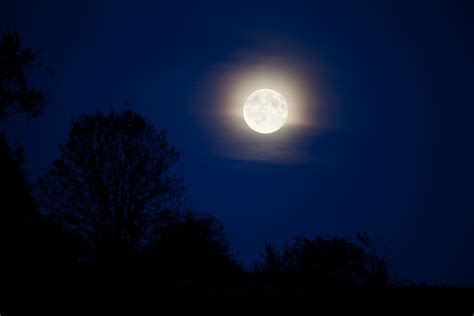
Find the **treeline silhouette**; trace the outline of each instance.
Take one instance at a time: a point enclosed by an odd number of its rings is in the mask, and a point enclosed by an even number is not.
[[[335,303],[340,300],[355,303],[373,300],[367,293],[372,290],[383,291],[394,287],[385,258],[377,253],[368,235],[361,233],[353,237],[316,235],[311,237],[299,236],[279,247],[270,244],[262,245],[263,255],[252,270],[244,268],[230,248],[228,237],[221,222],[208,214],[194,210],[184,202],[182,180],[172,170],[179,158],[179,152],[169,144],[164,130],[158,130],[137,113],[128,108],[119,112],[84,114],[72,120],[66,142],[60,146],[59,156],[34,185],[29,182],[22,171],[22,149],[9,146],[5,136],[0,136],[0,249],[3,274],[13,296],[40,295],[45,283],[55,284],[57,293],[85,288],[90,293],[113,292],[118,299],[132,294],[140,298],[171,297],[197,302],[223,302],[236,298],[245,302],[260,302],[270,300],[289,302],[318,299],[321,303]],[[29,119],[40,115],[44,105],[43,93],[28,86],[28,71],[40,69],[38,58],[28,49],[23,48],[17,32],[6,30],[0,45],[0,119],[4,120],[14,114],[25,114]],[[144,290],[143,284],[149,285],[152,290]]]

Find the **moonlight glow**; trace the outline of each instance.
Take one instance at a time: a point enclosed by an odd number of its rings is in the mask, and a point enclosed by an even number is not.
[[[262,89],[254,92],[248,97],[243,108],[243,115],[246,122],[250,128],[257,132],[265,134],[272,133],[280,129],[286,122],[288,118],[288,106],[286,101],[280,93],[270,89]]]

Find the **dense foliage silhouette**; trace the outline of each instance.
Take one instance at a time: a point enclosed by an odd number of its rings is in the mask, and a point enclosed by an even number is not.
[[[19,145],[13,150],[9,147],[6,135],[0,134],[0,253],[2,266],[5,274],[18,278],[19,274],[32,276],[45,268],[63,267],[75,264],[79,258],[80,241],[73,235],[64,231],[63,227],[46,218],[39,213],[34,199],[31,194],[32,188],[22,170],[23,158],[23,149]],[[44,94],[39,90],[29,87],[28,76],[31,70],[43,68],[37,57],[30,48],[23,47],[18,32],[6,30],[0,40],[0,122],[16,114],[24,114],[29,119],[36,117],[40,114],[44,106]]]
[[[377,254],[367,234],[357,234],[355,238],[343,237],[327,237],[320,235],[312,239],[299,236],[295,237],[290,243],[286,243],[281,251],[271,244],[266,244],[264,257],[261,262],[257,263],[256,270],[275,279],[287,280],[289,278],[300,286],[316,288],[341,287],[383,287],[388,286],[389,282],[388,268],[384,259]]]
[[[241,272],[241,267],[236,261],[229,247],[228,237],[221,222],[208,214],[188,211],[173,214],[157,226],[157,232],[160,236],[148,246],[145,253],[145,257],[154,261],[162,270],[181,275],[194,276],[198,275],[208,277],[215,274],[230,273],[236,273]]]
[[[31,188],[26,179],[21,168],[22,160],[22,149],[11,151],[5,139],[1,135],[0,140],[0,199],[1,203],[0,210],[0,249],[2,266],[17,267],[23,266],[29,268],[25,271],[36,271],[42,267],[62,267],[75,264],[78,258],[80,243],[73,235],[65,232],[61,226],[52,222],[37,212],[35,201],[31,195]]]
[[[3,34],[0,40],[0,119],[4,119],[11,116],[19,113],[23,113],[30,119],[38,116],[42,111],[45,104],[45,100],[43,92],[35,88],[30,87],[28,75],[34,70],[45,69],[32,49],[23,47],[19,34],[15,31],[6,30]]]

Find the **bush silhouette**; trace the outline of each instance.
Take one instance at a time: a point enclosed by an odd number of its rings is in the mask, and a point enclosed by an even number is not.
[[[208,277],[225,273],[240,273],[242,269],[236,261],[230,251],[227,236],[222,224],[216,219],[208,214],[187,211],[176,214],[157,228],[159,238],[148,247],[146,255],[147,259],[151,259],[164,271],[180,277],[189,277],[204,276]]]
[[[294,238],[290,243],[286,243],[280,252],[274,246],[266,244],[264,259],[256,265],[256,270],[274,279],[290,279],[300,286],[312,288],[342,287],[346,288],[357,287],[384,287],[388,285],[388,269],[384,259],[377,255],[367,234],[357,234],[356,238],[340,237],[326,237],[319,235],[312,239],[299,236]]]

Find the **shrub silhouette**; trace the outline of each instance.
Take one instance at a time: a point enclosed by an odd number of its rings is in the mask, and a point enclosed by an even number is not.
[[[333,287],[384,287],[388,285],[388,270],[384,259],[377,255],[367,234],[357,234],[356,238],[340,237],[334,237],[330,238],[320,235],[312,239],[299,236],[294,238],[291,243],[286,243],[280,252],[274,246],[266,244],[264,259],[256,265],[256,270],[275,279],[290,279],[301,286],[312,288]]]
[[[236,261],[230,251],[227,235],[221,222],[208,214],[186,211],[169,216],[167,220],[157,227],[157,231],[159,238],[148,247],[146,255],[148,259],[152,259],[162,270],[179,277],[206,277],[226,273],[240,273],[242,269]]]
[[[170,172],[179,157],[178,152],[168,144],[166,133],[162,130],[156,130],[142,117],[130,109],[105,115],[100,112],[90,115],[85,114],[72,121],[72,126],[65,144],[60,146],[60,159],[53,162],[52,166],[38,182],[37,194],[43,211],[60,223],[68,230],[77,233],[86,241],[97,260],[119,262],[128,256],[138,254],[146,243],[156,238],[156,227],[160,222],[162,212],[176,210],[179,206],[182,189],[181,180]]]

